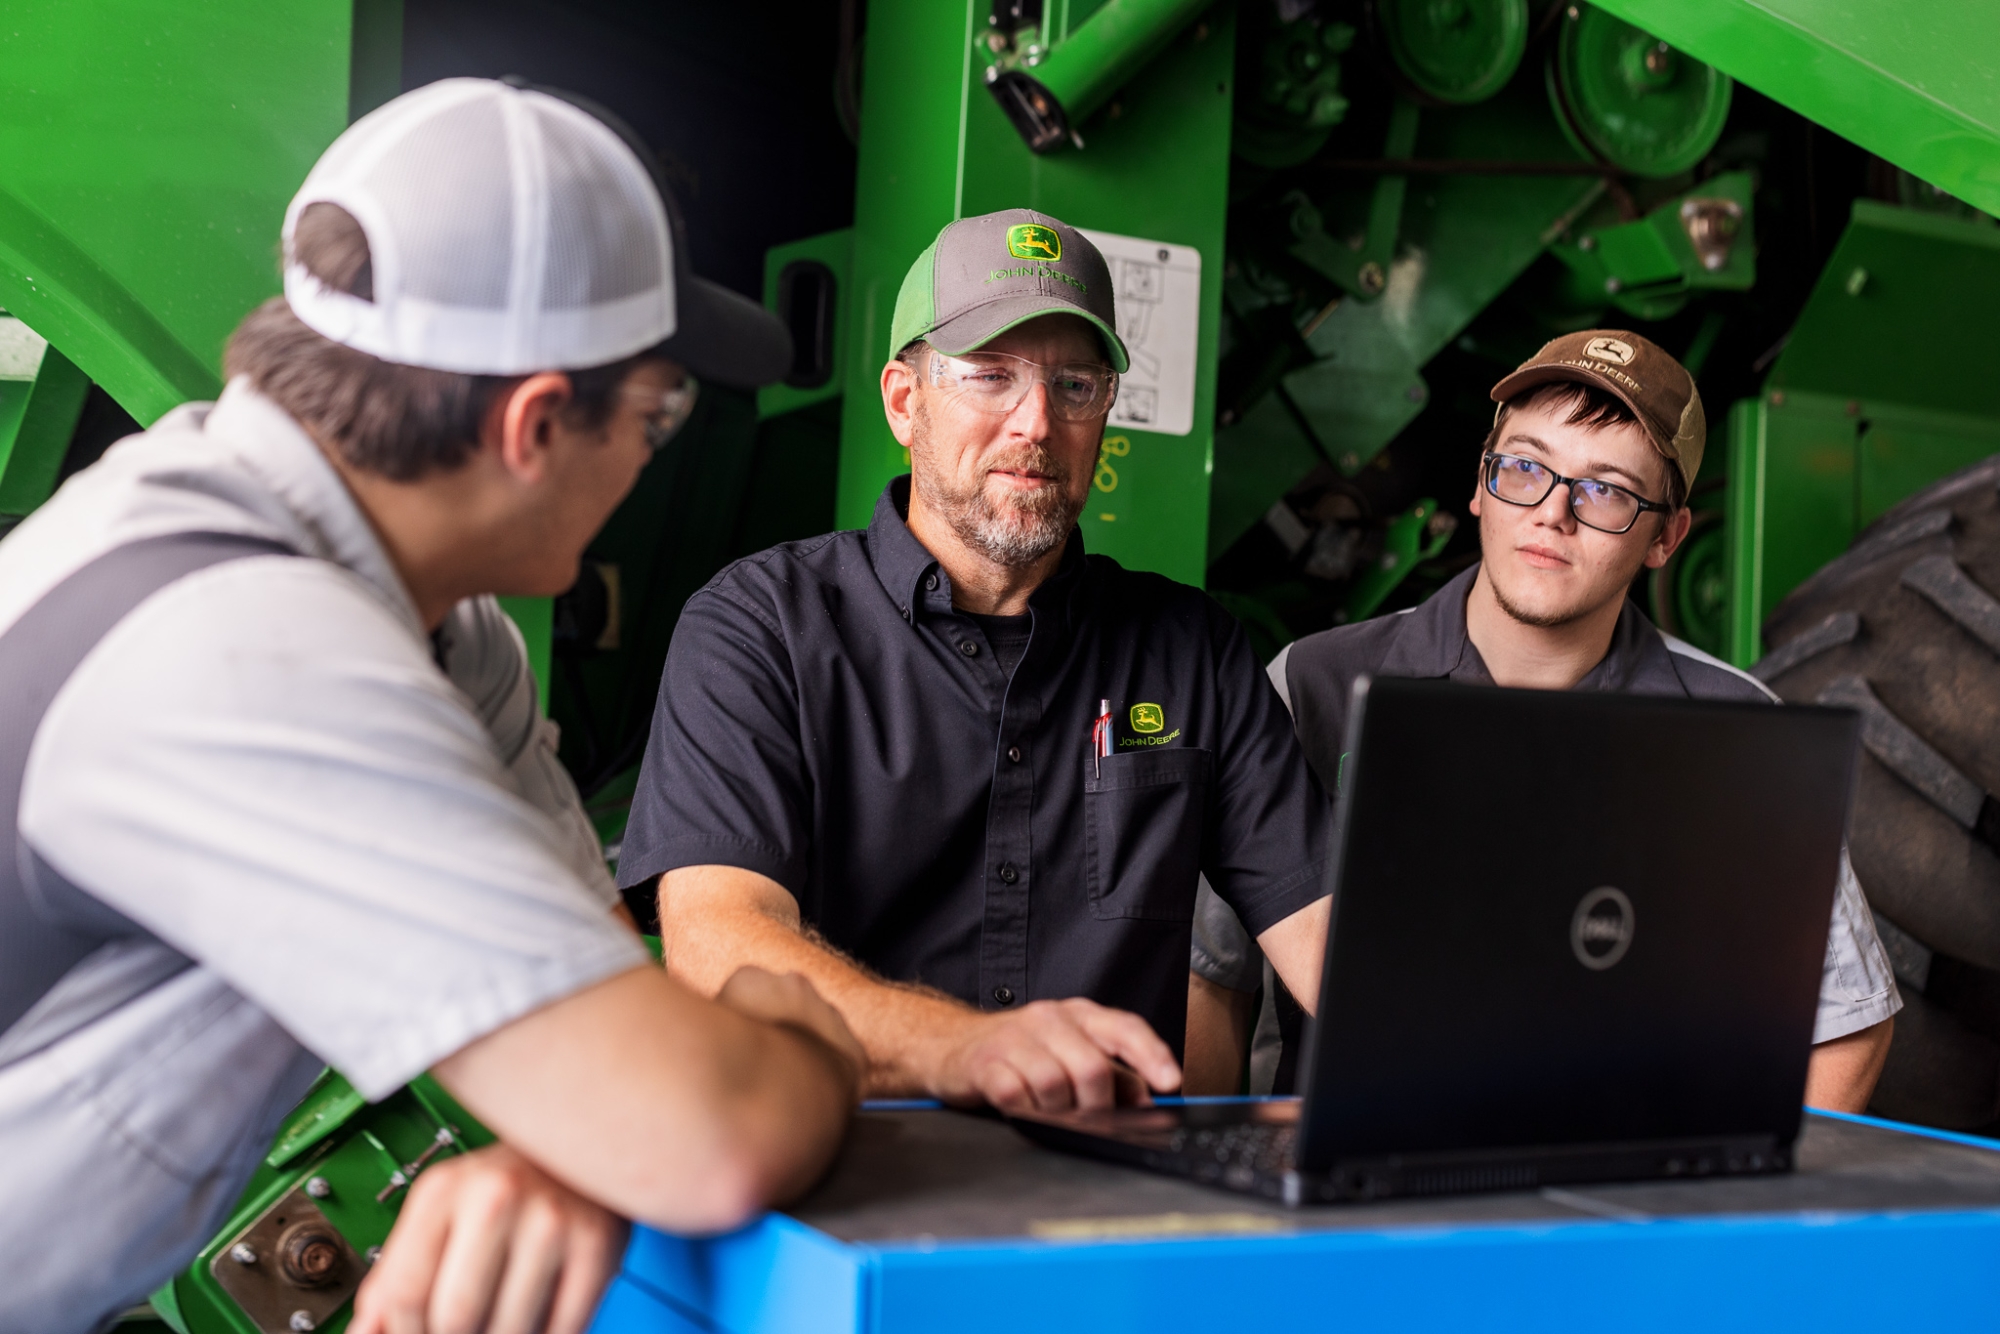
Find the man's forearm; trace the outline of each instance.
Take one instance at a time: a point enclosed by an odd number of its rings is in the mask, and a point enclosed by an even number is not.
[[[749,965],[802,975],[841,1013],[868,1053],[870,1066],[866,1094],[872,1098],[934,1095],[928,1076],[940,1052],[958,1040],[979,1015],[956,1000],[919,988],[885,981],[804,932],[798,920],[796,904],[782,888],[761,875],[732,868],[697,867],[669,873],[661,883],[660,916],[670,974],[704,995],[714,995],[739,966]]]
[[[1885,1064],[1893,1032],[1893,1017],[1867,1028],[1817,1045],[1811,1051],[1805,1098],[1806,1106],[1853,1113],[1864,1112]]]

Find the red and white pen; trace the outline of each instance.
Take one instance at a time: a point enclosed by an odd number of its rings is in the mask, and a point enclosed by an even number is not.
[[[1100,700],[1099,714],[1094,723],[1092,734],[1092,746],[1094,769],[1097,776],[1101,778],[1101,759],[1111,757],[1113,729],[1110,700]]]

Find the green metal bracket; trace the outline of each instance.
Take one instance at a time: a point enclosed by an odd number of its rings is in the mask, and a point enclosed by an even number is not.
[[[1386,288],[1388,271],[1396,250],[1409,179],[1405,174],[1383,174],[1376,180],[1371,193],[1365,233],[1344,244],[1326,233],[1320,211],[1303,192],[1294,191],[1285,199],[1290,208],[1289,224],[1294,238],[1286,251],[1296,260],[1340,286],[1346,294],[1364,301],[1376,300]],[[1385,161],[1409,159],[1416,143],[1420,110],[1415,102],[1398,97],[1392,110],[1383,153]]]
[[[41,504],[53,490],[60,467],[90,386],[89,379],[64,356],[17,319],[0,314],[0,516],[25,516]]]
[[[1441,514],[1435,499],[1424,498],[1409,510],[1392,520],[1385,531],[1382,551],[1374,566],[1356,577],[1343,609],[1342,622],[1349,623],[1369,618],[1421,562],[1437,556],[1450,539],[1456,527],[1447,514]]]
[[[2000,81],[1993,77],[1993,53],[2000,48],[2000,7],[1989,0],[1913,0],[1909,3],[1830,3],[1822,0],[1602,0],[1599,6],[1655,34],[1838,134],[1989,213],[2000,213]]]
[[[1755,247],[1752,241],[1754,180],[1748,171],[1716,175],[1687,193],[1663,203],[1639,220],[1591,231],[1551,247],[1551,253],[1570,270],[1573,297],[1579,305],[1605,299],[1639,320],[1660,320],[1677,313],[1692,290],[1748,290],[1755,282]]]

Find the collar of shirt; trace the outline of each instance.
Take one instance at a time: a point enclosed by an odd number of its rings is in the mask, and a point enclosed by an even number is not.
[[[1480,567],[1476,564],[1460,574],[1420,606],[1397,617],[1397,634],[1378,671],[1381,676],[1448,679],[1467,684],[1491,684],[1493,679],[1467,629],[1466,603]],[[1680,694],[1686,692],[1662,636],[1628,598],[1621,610],[1607,653],[1573,688],[1646,694]]]
[[[949,577],[936,558],[912,533],[907,524],[911,479],[907,473],[892,480],[880,496],[868,530],[867,552],[876,576],[907,621],[914,626],[918,612],[933,616],[955,616]],[[1073,527],[1056,571],[1031,594],[1028,604],[1041,623],[1042,613],[1061,608],[1066,630],[1070,627],[1076,612],[1076,597],[1085,567],[1085,550],[1080,528]]]
[[[418,637],[427,636],[414,602],[371,525],[337,471],[301,425],[284,410],[240,378],[231,382],[198,426],[204,436],[228,452],[279,500],[294,523],[294,530],[282,535],[305,553],[341,565],[365,581]]]

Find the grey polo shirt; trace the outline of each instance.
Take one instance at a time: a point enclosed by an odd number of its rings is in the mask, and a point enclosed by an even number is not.
[[[1293,714],[1309,761],[1330,791],[1337,787],[1351,687],[1357,676],[1445,679],[1467,684],[1494,684],[1466,629],[1465,604],[1479,569],[1475,564],[1418,607],[1405,612],[1307,636],[1286,647],[1266,670]],[[1779,698],[1751,676],[1659,631],[1632,602],[1626,601],[1606,656],[1573,688],[1704,699],[1777,703]],[[1862,889],[1843,850],[1813,1041],[1824,1042],[1874,1025],[1896,1013],[1903,1006]],[[1204,892],[1198,903],[1191,966],[1193,972],[1234,991],[1255,991],[1265,971],[1261,953],[1224,903]],[[1269,1036],[1260,1021],[1260,1042],[1268,1054]]]
[[[640,942],[608,914],[616,893],[536,699],[520,636],[490,597],[460,603],[434,643],[374,532],[328,461],[292,418],[237,383],[215,405],[189,404],[109,452],[0,543],[0,630],[72,572],[118,545],[177,532],[221,532],[275,539],[301,554],[236,558],[179,580],[140,604],[85,657],[49,707],[30,752],[19,809],[19,837],[65,878],[145,929],[90,953],[0,1038],[0,1331],[83,1332],[158,1286],[221,1224],[287,1110],[322,1065],[335,1065],[368,1097],[380,1097],[471,1041],[561,997],[646,961]]]

